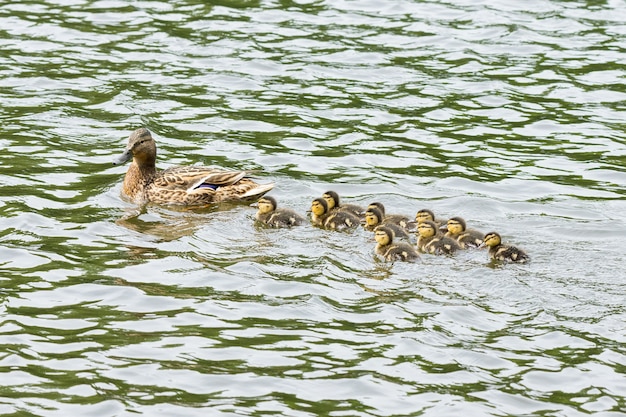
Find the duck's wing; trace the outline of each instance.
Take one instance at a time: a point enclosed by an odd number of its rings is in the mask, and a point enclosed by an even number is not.
[[[231,185],[236,183],[249,174],[245,171],[229,171],[213,168],[201,166],[181,166],[169,168],[159,173],[153,182],[153,186],[163,189],[185,189],[189,191],[203,188],[215,190],[220,187]]]

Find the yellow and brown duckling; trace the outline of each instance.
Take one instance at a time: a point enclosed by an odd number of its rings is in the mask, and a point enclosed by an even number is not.
[[[256,220],[270,227],[279,228],[297,226],[302,225],[306,219],[293,210],[286,208],[278,208],[276,198],[269,196],[263,196],[258,201],[258,210],[255,216]]]
[[[341,202],[338,194],[334,191],[326,191],[322,196],[326,201],[329,207],[329,211],[333,211],[337,210],[346,211],[350,212],[354,214],[358,217],[362,217],[364,210],[361,206],[353,204],[345,204]]]
[[[501,236],[495,232],[490,232],[485,235],[483,239],[483,245],[487,246],[488,248],[489,257],[494,260],[503,261],[507,261],[519,263],[525,263],[530,261],[530,258],[526,252],[514,246],[502,244]]]
[[[373,202],[368,205],[367,209],[374,208],[379,209],[383,216],[383,222],[387,224],[393,223],[405,229],[409,227],[411,223],[410,219],[406,216],[398,214],[390,214],[386,213],[385,207],[383,203],[379,202]]]
[[[419,224],[426,221],[430,221],[434,222],[437,226],[439,230],[446,234],[447,230],[447,226],[446,222],[435,218],[435,215],[433,211],[429,209],[420,209],[416,214],[415,219],[415,223]]]
[[[317,198],[312,201],[311,206],[311,221],[314,226],[324,227],[324,221],[328,218],[329,214],[328,205],[326,201],[322,198]]]
[[[418,234],[417,247],[420,251],[436,255],[448,255],[452,254],[461,248],[457,241],[451,238],[444,236],[440,231],[436,223],[432,221],[427,220],[420,222],[417,226]]]
[[[379,209],[372,207],[367,209],[365,213],[364,222],[364,229],[369,231],[373,231],[379,226],[384,226],[388,227],[393,230],[395,237],[400,239],[404,239],[408,240],[410,237],[407,231],[403,228],[393,223],[385,223],[383,215]]]
[[[239,202],[248,202],[255,201],[273,188],[274,184],[259,184],[249,178],[249,173],[245,171],[233,171],[201,166],[184,166],[172,167],[162,171],[156,170],[156,161],[157,149],[156,144],[150,132],[143,127],[134,131],[129,137],[127,145],[122,155],[112,162],[117,166],[132,160],[123,181],[122,192],[136,204],[151,203],[193,206],[203,206],[224,201]]]
[[[361,224],[360,219],[355,215],[347,211],[335,211],[331,212],[325,199],[320,197],[313,200],[311,206],[311,220],[314,226],[320,227],[333,230],[343,230],[355,228]]]
[[[378,226],[375,230],[375,239],[377,243],[375,250],[376,254],[382,256],[386,261],[390,261],[392,262],[398,260],[402,261],[413,262],[419,259],[419,255],[413,246],[404,242],[394,243],[394,233],[391,228],[384,226]]]
[[[446,236],[455,239],[463,249],[472,248],[477,248],[481,246],[483,242],[484,233],[471,229],[466,229],[466,223],[462,217],[451,217],[447,223],[447,230]]]

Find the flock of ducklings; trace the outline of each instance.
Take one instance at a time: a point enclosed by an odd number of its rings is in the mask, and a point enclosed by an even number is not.
[[[317,227],[333,230],[345,230],[363,226],[366,230],[374,232],[376,242],[375,253],[388,261],[398,260],[412,262],[418,260],[420,252],[438,255],[450,255],[459,250],[475,248],[488,247],[489,257],[494,260],[524,263],[530,260],[526,252],[514,246],[503,244],[500,235],[495,232],[483,233],[466,227],[465,221],[460,217],[453,217],[446,221],[436,220],[432,211],[427,209],[418,210],[414,220],[402,215],[386,214],[384,205],[378,202],[372,203],[366,208],[351,204],[341,204],[338,194],[333,191],[328,191],[320,198],[315,198],[311,204],[311,223]],[[256,220],[268,226],[277,228],[303,225],[307,219],[291,209],[279,207],[274,197],[265,195],[258,200],[258,210],[255,216]],[[410,243],[409,237],[417,231],[417,245]]]

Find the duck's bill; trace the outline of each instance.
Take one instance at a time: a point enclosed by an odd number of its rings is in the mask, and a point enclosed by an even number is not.
[[[113,162],[112,160],[113,165],[121,165],[127,162],[131,159],[132,159],[132,153],[130,150],[126,150],[125,152],[118,157],[113,159]]]

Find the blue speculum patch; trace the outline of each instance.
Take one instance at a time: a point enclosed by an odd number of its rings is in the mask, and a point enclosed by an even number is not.
[[[201,184],[196,188],[210,188],[214,190],[216,190],[218,187],[218,185],[211,184],[205,183]]]

